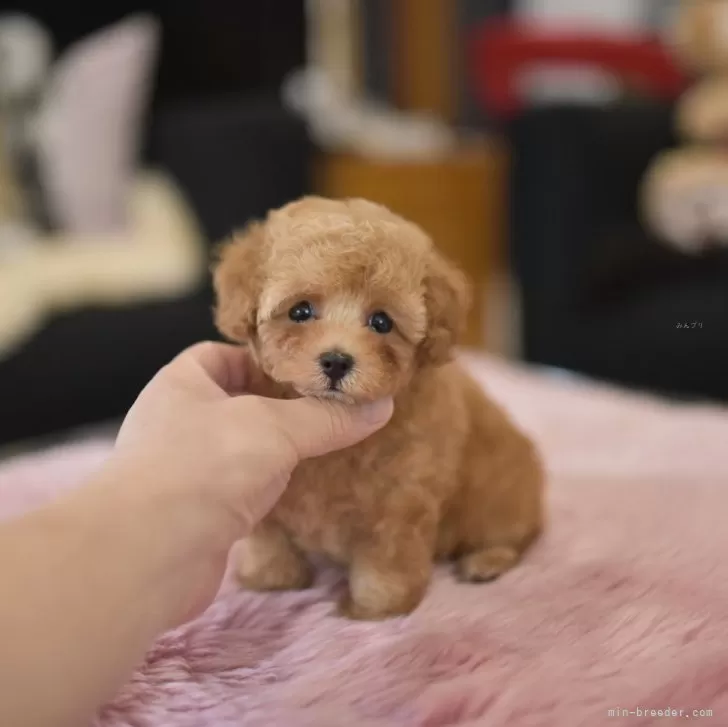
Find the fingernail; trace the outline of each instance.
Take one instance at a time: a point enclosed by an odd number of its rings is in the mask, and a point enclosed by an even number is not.
[[[393,408],[393,403],[391,399],[384,399],[369,404],[363,405],[360,409],[359,413],[361,417],[366,423],[374,425],[383,423],[389,420],[392,414]]]

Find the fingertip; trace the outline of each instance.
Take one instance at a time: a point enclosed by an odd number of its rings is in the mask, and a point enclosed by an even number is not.
[[[385,398],[362,406],[359,410],[359,415],[366,424],[377,427],[385,425],[392,417],[394,408],[394,404],[392,398]]]

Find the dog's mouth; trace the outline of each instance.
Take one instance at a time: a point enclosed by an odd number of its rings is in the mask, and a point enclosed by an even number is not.
[[[343,392],[339,386],[330,386],[325,389],[318,391],[310,391],[307,395],[312,397],[340,402],[349,405],[360,403],[358,399],[350,394]]]
[[[317,395],[322,398],[330,399],[347,403],[352,403],[355,401],[353,397],[344,393],[337,387],[332,387],[334,388],[329,388]]]
[[[306,380],[274,379],[278,385],[295,397],[303,397],[321,399],[340,402],[349,405],[358,405],[368,403],[375,399],[363,391],[359,391],[346,382],[339,382],[323,381],[322,378]]]
[[[340,402],[349,405],[354,405],[362,402],[357,397],[345,392],[338,386],[328,386],[319,388],[294,386],[295,391],[301,396]]]

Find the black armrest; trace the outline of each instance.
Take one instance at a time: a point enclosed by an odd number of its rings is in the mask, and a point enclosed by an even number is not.
[[[312,148],[304,123],[282,107],[278,101],[264,96],[250,97],[233,96],[211,101],[178,103],[166,106],[155,115],[150,134],[148,154],[150,162],[165,169],[176,179],[197,213],[211,242],[216,242],[249,220],[298,197],[308,189]]]

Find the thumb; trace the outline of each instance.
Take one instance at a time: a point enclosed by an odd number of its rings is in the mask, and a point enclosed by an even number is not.
[[[274,406],[279,424],[284,430],[298,452],[300,458],[305,459],[319,456],[354,445],[380,429],[390,420],[393,412],[393,403],[390,398],[359,406],[348,406],[335,402],[310,398],[302,398],[293,400],[274,400],[270,402]]]

